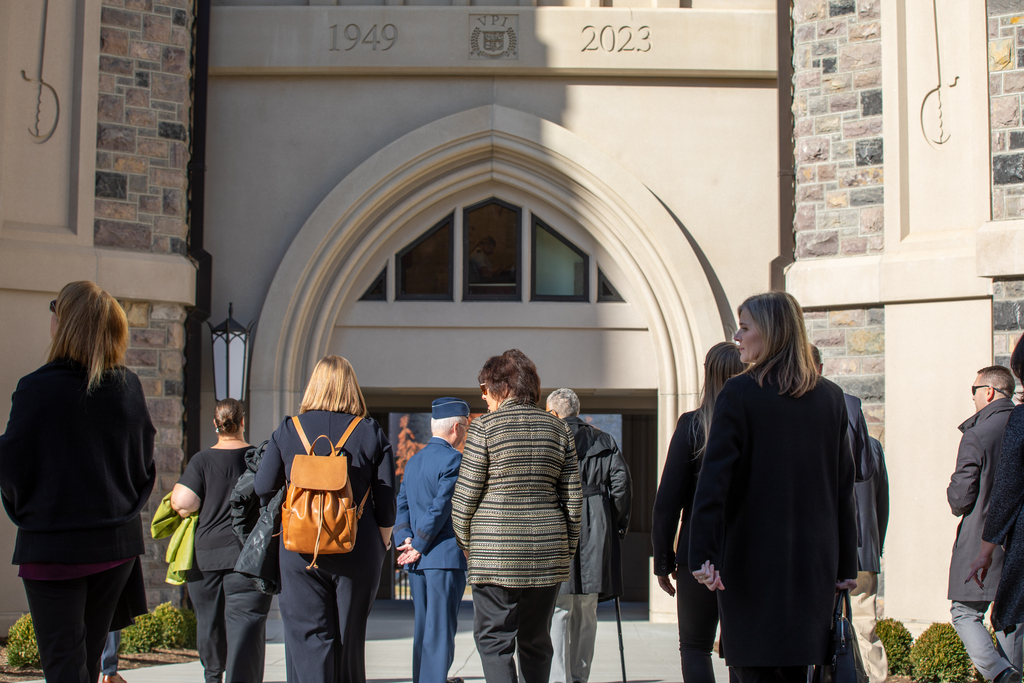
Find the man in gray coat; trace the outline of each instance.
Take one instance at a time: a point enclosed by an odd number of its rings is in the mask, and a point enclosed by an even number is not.
[[[571,389],[561,388],[548,395],[546,410],[564,420],[573,435],[577,453],[583,494],[580,541],[570,565],[570,580],[561,584],[551,623],[551,639],[554,652],[550,672],[549,683],[588,683],[595,645],[598,601],[614,598],[622,594],[622,583],[619,541],[626,533],[631,507],[631,483],[628,468],[613,437],[579,418],[580,404],[578,396]]]
[[[873,474],[867,481],[855,483],[861,544],[858,548],[858,567],[857,586],[851,593],[852,619],[863,661],[871,683],[885,683],[888,671],[887,656],[876,632],[878,577],[881,570],[881,560],[889,515],[889,487],[883,449],[879,441],[869,436],[869,447],[873,462]]]
[[[984,622],[984,616],[995,596],[1003,561],[1002,548],[996,548],[988,577],[994,577],[983,586],[978,582],[968,583],[973,560],[978,556],[993,483],[998,467],[1004,430],[1013,406],[1011,398],[1015,389],[1015,380],[1007,368],[992,366],[980,370],[970,390],[977,412],[958,427],[963,434],[958,451],[956,467],[947,490],[947,497],[953,515],[962,517],[954,544],[949,574],[948,598],[951,602],[952,622],[977,670],[985,679],[1001,683],[1019,683],[1022,652],[1021,627],[1008,635],[1002,632],[997,634],[999,647],[994,646]]]

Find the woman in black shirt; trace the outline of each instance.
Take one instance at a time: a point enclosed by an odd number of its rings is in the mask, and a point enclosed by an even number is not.
[[[704,381],[699,408],[681,415],[670,444],[654,507],[652,540],[654,551],[654,572],[662,589],[671,596],[676,596],[683,683],[714,683],[715,678],[711,658],[719,618],[717,596],[700,584],[686,568],[690,533],[691,509],[716,399],[726,381],[744,370],[739,351],[734,343],[722,342],[712,347],[706,357],[704,365]],[[678,564],[683,566],[682,576],[677,574]],[[678,544],[672,546],[678,530]]]
[[[195,553],[193,566],[188,575],[188,588],[197,616],[197,644],[207,683],[219,683],[224,672],[229,683],[261,683],[263,679],[265,646],[265,623],[273,598],[258,591],[250,579],[233,571],[242,547],[232,528],[229,499],[239,476],[246,471],[244,455],[251,446],[243,439],[244,422],[242,406],[235,398],[217,402],[214,423],[219,437],[216,445],[193,456],[172,492],[171,507],[183,517],[199,511],[199,518],[195,533]]]

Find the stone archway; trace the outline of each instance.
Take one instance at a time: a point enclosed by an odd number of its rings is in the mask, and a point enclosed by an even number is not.
[[[696,255],[671,216],[643,184],[625,168],[571,132],[551,122],[512,109],[491,105],[451,115],[407,134],[369,158],[332,190],[308,218],[281,262],[263,306],[250,386],[253,423],[274,424],[295,407],[314,363],[326,352],[338,314],[367,258],[375,254],[392,233],[428,204],[483,182],[496,181],[524,189],[579,220],[614,257],[640,299],[636,303],[649,325],[658,371],[659,453],[663,453],[679,413],[690,406],[698,393],[703,352],[724,337],[716,300]]]

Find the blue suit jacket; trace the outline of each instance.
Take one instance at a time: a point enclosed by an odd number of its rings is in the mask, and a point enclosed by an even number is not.
[[[426,446],[407,462],[397,502],[398,508],[396,522],[393,532],[396,547],[411,537],[413,548],[422,554],[421,560],[408,567],[415,570],[434,569],[467,569],[467,563],[462,550],[458,547],[452,523],[452,496],[459,473],[462,454],[442,439],[433,436]]]

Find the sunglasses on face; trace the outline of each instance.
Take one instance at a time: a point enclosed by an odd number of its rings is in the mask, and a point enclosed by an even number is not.
[[[56,314],[56,308],[57,300],[55,299],[50,302],[49,307],[49,311],[52,313]]]

